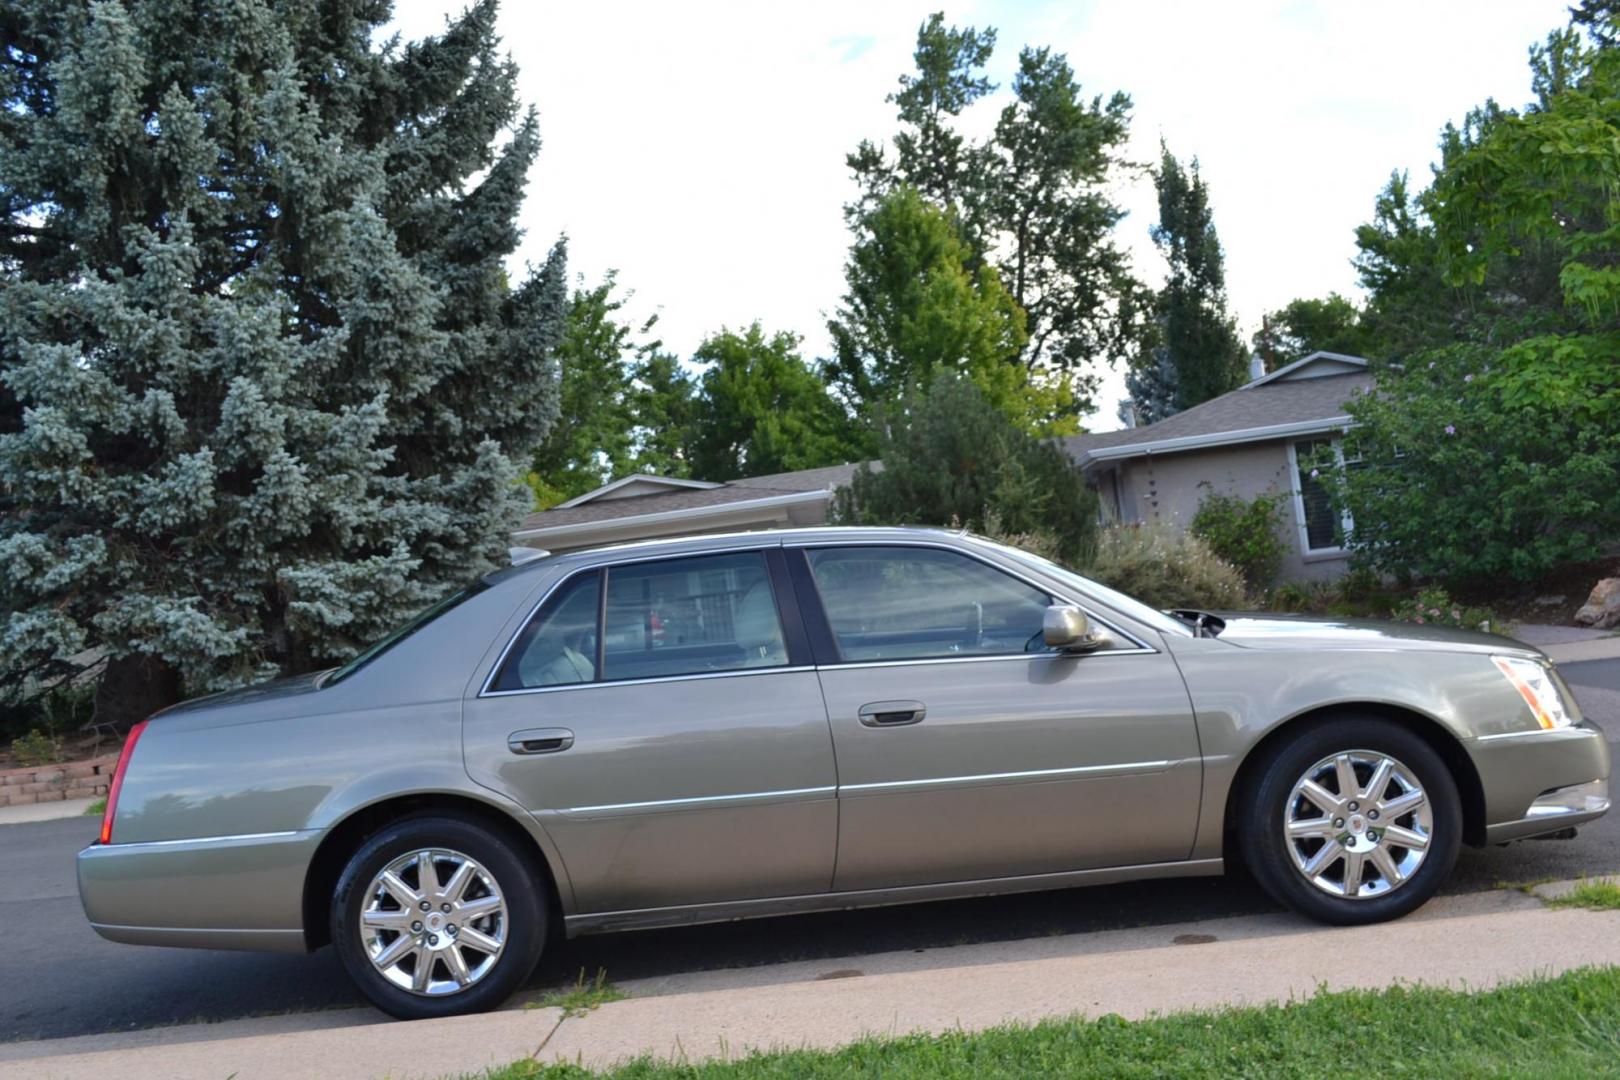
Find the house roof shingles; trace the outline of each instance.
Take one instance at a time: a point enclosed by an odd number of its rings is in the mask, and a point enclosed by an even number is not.
[[[555,508],[528,514],[518,526],[519,532],[543,528],[612,520],[626,517],[719,506],[726,504],[831,489],[847,483],[859,466],[858,462],[842,465],[734,480],[717,488],[681,490],[588,502],[570,508]]]
[[[1118,431],[1076,435],[1064,440],[1067,451],[1077,459],[1092,450],[1158,442],[1170,439],[1214,435],[1291,424],[1333,420],[1346,414],[1345,406],[1355,393],[1366,393],[1373,385],[1373,376],[1366,372],[1276,382],[1240,388],[1150,425]]]

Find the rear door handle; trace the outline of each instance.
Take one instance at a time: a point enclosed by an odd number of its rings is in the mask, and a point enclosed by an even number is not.
[[[862,725],[870,727],[894,727],[914,724],[923,720],[926,714],[926,707],[922,702],[906,700],[872,702],[861,706],[858,712],[858,719]]]
[[[508,739],[509,750],[516,754],[529,755],[561,752],[571,747],[575,741],[573,731],[561,728],[543,728],[541,729],[529,729],[513,732]]]

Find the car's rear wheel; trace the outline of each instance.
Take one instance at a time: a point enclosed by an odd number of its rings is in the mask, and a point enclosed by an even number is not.
[[[1426,741],[1401,725],[1377,717],[1345,717],[1317,722],[1276,748],[1259,766],[1246,789],[1237,822],[1242,853],[1256,878],[1271,895],[1294,910],[1324,922],[1343,925],[1370,923],[1400,917],[1427,902],[1450,872],[1460,848],[1463,820],[1456,784],[1443,760]]]
[[[403,820],[368,838],[351,857],[337,883],[331,913],[331,936],[345,968],[362,992],[380,1009],[399,1018],[414,1019],[463,1014],[494,1008],[511,995],[533,970],[546,937],[546,910],[533,868],[506,839],[482,826],[455,817],[423,816]]]

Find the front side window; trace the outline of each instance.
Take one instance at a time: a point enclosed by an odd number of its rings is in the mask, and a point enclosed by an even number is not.
[[[1045,651],[1042,632],[1044,612],[1052,596],[972,558],[950,551],[918,547],[843,547],[812,550],[806,553],[841,659],[847,662],[960,657]]]

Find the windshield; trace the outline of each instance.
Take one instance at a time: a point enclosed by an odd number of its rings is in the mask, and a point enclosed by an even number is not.
[[[1010,554],[1016,558],[1072,585],[1076,590],[1092,596],[1101,602],[1130,617],[1161,632],[1173,633],[1184,637],[1192,635],[1186,624],[1127,595],[1076,573],[1051,560],[1014,547],[996,544],[999,549]]]
[[[386,636],[369,647],[337,669],[320,684],[324,687],[332,685],[347,678],[396,645],[450,610],[488,587],[485,582],[479,581],[453,593],[421,612]]]

